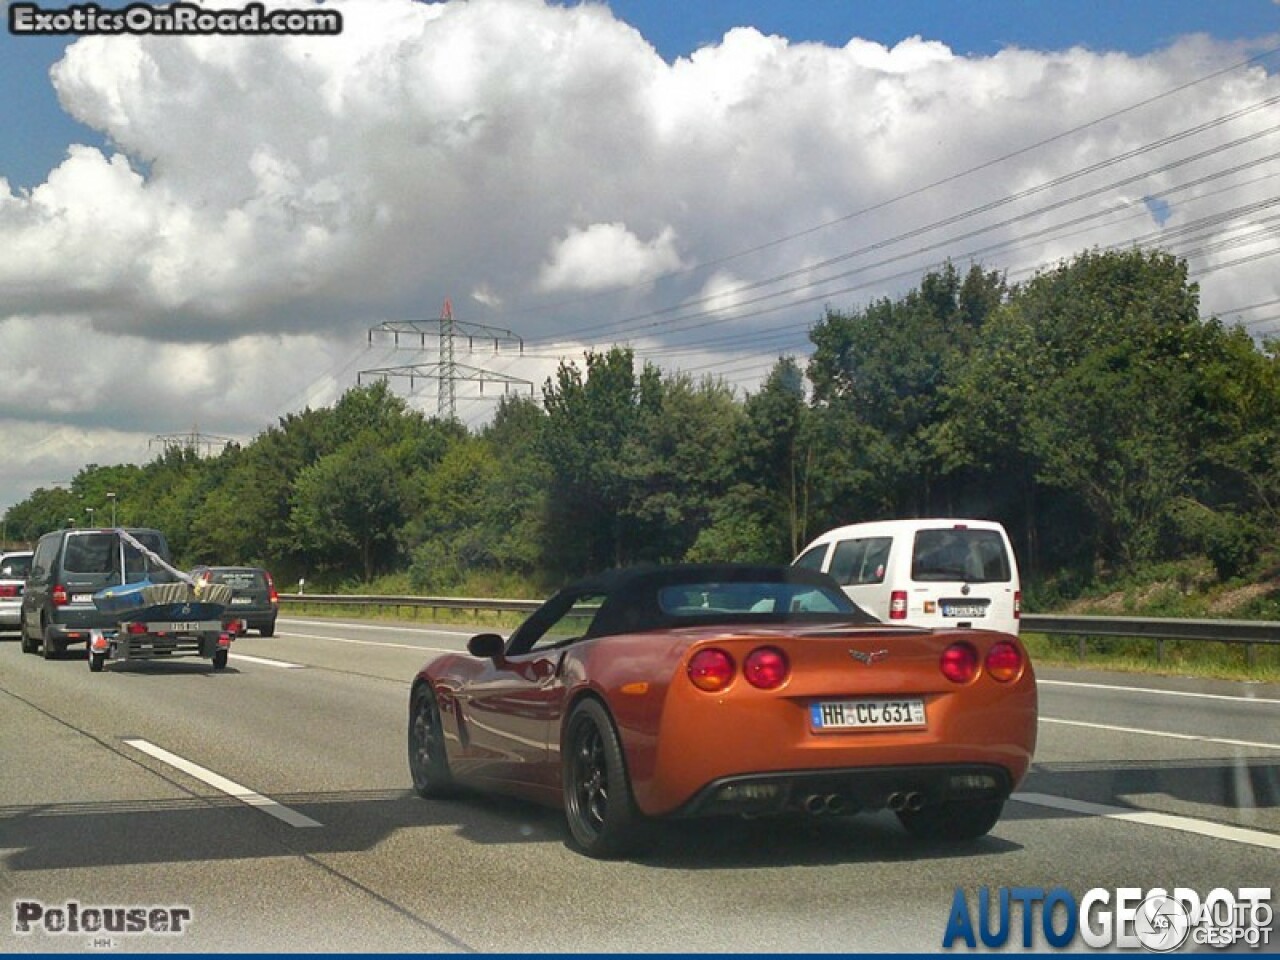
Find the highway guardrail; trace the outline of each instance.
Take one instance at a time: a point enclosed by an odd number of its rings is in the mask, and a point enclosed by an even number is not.
[[[1023,631],[1038,633],[1079,637],[1078,654],[1084,659],[1088,637],[1146,638],[1154,641],[1157,661],[1162,659],[1166,640],[1186,640],[1245,644],[1247,663],[1256,664],[1256,644],[1280,644],[1280,621],[1255,621],[1224,619],[1183,619],[1144,617],[1050,614],[1024,614],[1021,618]],[[489,611],[496,612],[532,612],[542,604],[540,600],[375,595],[280,594],[281,602],[311,604],[412,609]]]

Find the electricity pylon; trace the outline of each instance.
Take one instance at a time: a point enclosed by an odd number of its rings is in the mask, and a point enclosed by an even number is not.
[[[436,380],[438,384],[437,399],[437,415],[443,419],[456,419],[456,386],[458,381],[477,382],[482,396],[485,383],[502,384],[506,393],[513,386],[528,387],[532,395],[533,385],[530,381],[458,362],[455,358],[455,343],[465,336],[468,353],[474,353],[477,340],[492,341],[494,354],[498,354],[501,344],[515,345],[523,355],[523,339],[509,330],[471,322],[460,322],[454,318],[450,299],[446,299],[440,318],[436,321],[386,321],[368,329],[368,339],[371,346],[376,335],[393,335],[395,347],[399,348],[401,335],[418,337],[418,349],[426,352],[428,335],[436,336],[438,356],[436,361],[361,370],[358,374],[358,384],[362,384],[365,376],[386,378],[403,377],[410,380],[410,392],[414,392],[416,379]]]

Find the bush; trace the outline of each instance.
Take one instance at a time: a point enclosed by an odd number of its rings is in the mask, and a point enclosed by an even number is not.
[[[1250,569],[1257,560],[1262,538],[1260,530],[1250,519],[1225,511],[1215,511],[1195,501],[1181,500],[1173,508],[1171,516],[1178,538],[1193,551],[1204,554],[1213,565],[1220,581],[1227,581],[1240,576]]]

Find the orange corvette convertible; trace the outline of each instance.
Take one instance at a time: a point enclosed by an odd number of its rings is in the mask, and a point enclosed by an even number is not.
[[[989,832],[1030,763],[1036,739],[1037,699],[1033,670],[1020,640],[1004,633],[961,629],[931,630],[879,623],[853,604],[826,574],[795,567],[688,565],[629,568],[583,581],[556,593],[506,640],[493,633],[471,637],[467,654],[448,654],[431,661],[416,675],[409,698],[408,755],[414,786],[423,797],[445,796],[463,786],[502,791],[564,808],[572,842],[588,856],[611,857],[634,852],[660,818],[769,814],[838,815],[891,808],[911,834],[940,839],[971,839]]]

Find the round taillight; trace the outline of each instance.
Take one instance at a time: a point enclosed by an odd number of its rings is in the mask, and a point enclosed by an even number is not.
[[[1015,644],[1005,641],[994,643],[988,652],[986,659],[986,672],[999,682],[1010,682],[1016,680],[1022,672],[1023,658],[1021,652]]]
[[[752,651],[744,661],[743,672],[747,680],[754,686],[761,689],[774,689],[782,685],[789,676],[789,666],[787,658],[781,650],[771,647],[761,647]]]
[[[979,659],[977,650],[968,642],[958,642],[952,644],[945,649],[940,660],[940,669],[944,676],[949,680],[956,683],[967,683],[976,675]]]
[[[734,677],[734,662],[728,654],[721,650],[713,648],[698,651],[691,659],[688,666],[688,674],[692,683],[700,689],[709,692],[717,692],[726,688]]]

